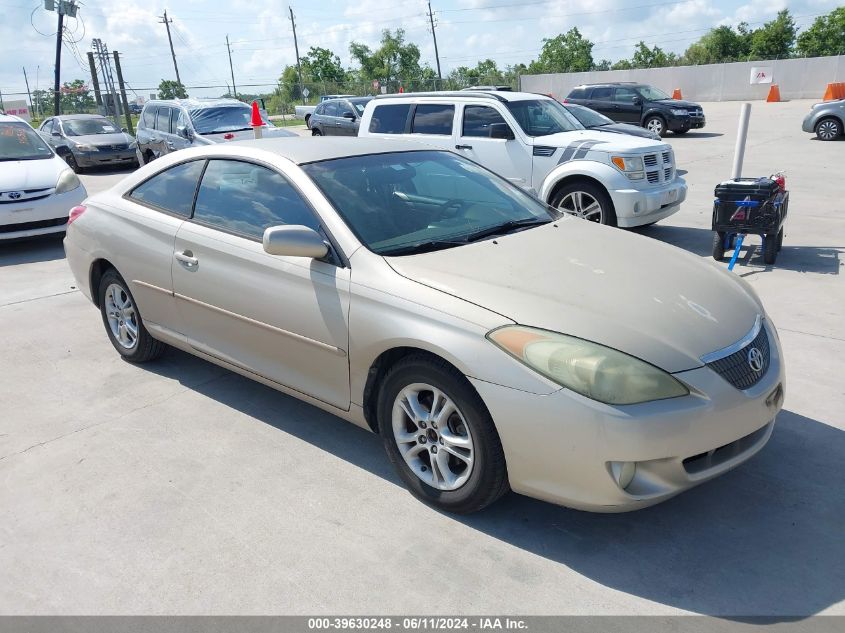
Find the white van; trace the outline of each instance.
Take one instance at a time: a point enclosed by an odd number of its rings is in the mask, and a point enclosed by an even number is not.
[[[358,136],[393,138],[400,136],[459,153],[533,192],[543,200],[563,211],[605,224],[631,227],[652,224],[678,211],[687,193],[686,181],[677,174],[672,147],[666,143],[619,133],[586,129],[554,99],[530,92],[457,92],[417,93],[378,96],[366,105]]]

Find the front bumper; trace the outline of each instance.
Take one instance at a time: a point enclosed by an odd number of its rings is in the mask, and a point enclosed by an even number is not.
[[[82,185],[75,189],[61,194],[51,194],[35,200],[24,200],[19,202],[0,204],[0,241],[38,236],[48,234],[64,232],[66,228],[68,216],[71,208],[81,203],[87,196],[86,190]]]
[[[687,194],[687,185],[683,178],[676,176],[672,180],[657,186],[651,186],[641,189],[635,189],[631,187],[608,190],[616,212],[618,226],[627,228],[650,224],[669,216],[678,211]]]
[[[704,127],[706,122],[705,117],[702,113],[701,115],[690,115],[684,116],[670,115],[667,121],[667,130],[674,132],[684,132],[693,129],[699,129]]]
[[[807,114],[803,120],[802,125],[802,131],[808,133],[815,133],[815,115],[812,111]]]
[[[772,356],[768,372],[761,381],[746,391],[737,390],[708,366],[674,374],[691,388],[692,396],[623,407],[604,405],[564,389],[548,395],[537,395],[471,379],[495,421],[505,454],[510,485],[515,492],[578,509],[602,512],[628,511],[656,504],[736,467],[757,453],[770,438],[776,415],[782,406],[785,380],[780,347],[773,329],[768,326]],[[633,478],[624,490],[617,484],[611,463],[636,463]]]

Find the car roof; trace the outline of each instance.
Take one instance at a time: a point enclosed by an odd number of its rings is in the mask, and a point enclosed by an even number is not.
[[[28,122],[14,115],[8,115],[4,113],[0,113],[0,122],[9,123],[23,123],[32,126]]]
[[[250,107],[249,104],[243,102],[236,99],[228,98],[202,98],[190,97],[192,98],[163,100],[162,99],[150,100],[145,103],[144,107],[153,105],[182,106],[191,109],[197,109],[226,106],[241,106]]]
[[[639,82],[600,82],[602,83],[582,84],[578,85],[573,89],[593,87],[608,86],[638,86],[647,85]]]
[[[431,92],[423,92],[382,95],[377,95],[373,100],[428,98],[473,100],[479,98],[495,100],[502,102],[520,101],[527,100],[554,100],[545,95],[534,93],[510,91],[478,90],[462,90],[454,92],[449,91]]]
[[[344,137],[334,137],[330,136],[316,139],[309,137],[297,137],[271,138],[256,140],[235,141],[216,147],[239,146],[251,147],[276,154],[300,165],[313,162],[373,154],[381,154],[393,152],[420,151],[438,151],[438,149],[418,142],[395,139]]]
[[[61,115],[50,117],[51,118],[58,119],[62,121],[70,120],[93,119],[103,119],[108,117],[98,114],[67,114],[65,115]]]

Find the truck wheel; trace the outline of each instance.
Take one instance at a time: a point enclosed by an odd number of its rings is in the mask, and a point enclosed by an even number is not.
[[[644,121],[643,126],[650,131],[662,137],[666,134],[666,124],[663,118],[657,115],[651,115]]]
[[[763,260],[765,264],[770,265],[774,264],[776,260],[778,249],[778,240],[776,234],[768,234],[764,236],[763,251]]]
[[[310,124],[311,116],[310,114],[306,114],[305,118],[304,116],[305,124],[307,129],[311,129]]]
[[[777,250],[779,253],[782,247],[784,232],[783,228],[781,228],[777,236]]]
[[[595,222],[611,226],[617,226],[617,219],[612,201],[603,187],[588,181],[582,180],[571,182],[557,189],[550,200],[549,204],[564,213]]]
[[[712,253],[714,260],[723,262],[725,250],[725,240],[726,234],[723,232],[715,232],[713,236]]]

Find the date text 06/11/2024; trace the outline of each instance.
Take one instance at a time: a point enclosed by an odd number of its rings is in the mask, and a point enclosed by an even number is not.
[[[308,619],[308,630],[379,630],[416,631],[482,630],[527,630],[527,624],[523,619],[506,617],[475,617],[477,618],[432,616],[424,617],[386,617],[317,617]]]

